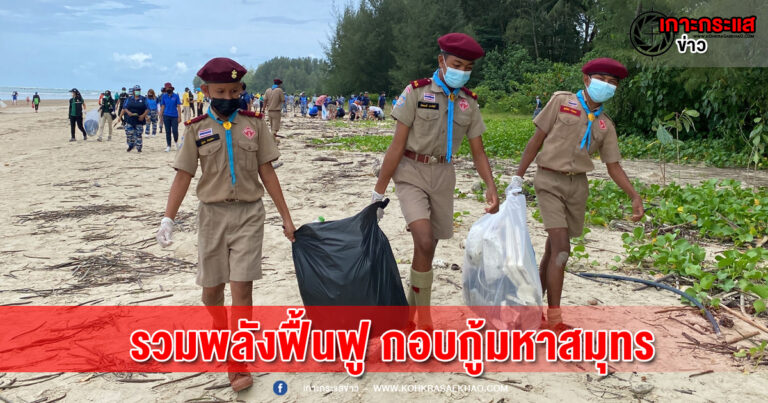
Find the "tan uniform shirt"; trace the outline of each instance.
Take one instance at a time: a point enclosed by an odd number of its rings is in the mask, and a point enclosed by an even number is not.
[[[448,97],[436,83],[432,82],[422,87],[414,88],[412,84],[408,85],[400,96],[391,114],[396,119],[411,128],[406,144],[406,149],[420,154],[439,156],[445,156],[447,152],[447,133]],[[469,138],[474,138],[479,136],[487,129],[481,117],[478,102],[463,91],[460,91],[454,103],[454,119],[452,149],[452,154],[456,154],[465,135]]]
[[[259,178],[258,168],[262,164],[271,162],[279,158],[280,154],[270,133],[262,119],[241,114],[238,114],[233,121],[231,129],[236,183],[232,186],[226,142],[225,129],[221,125],[206,115],[199,121],[195,120],[186,127],[181,149],[178,153],[173,165],[175,169],[184,171],[194,176],[196,172],[199,158],[202,172],[197,188],[197,196],[201,202],[212,203],[233,200],[252,202],[261,200],[264,190]]]
[[[280,87],[268,89],[265,95],[265,103],[267,110],[272,111],[277,111],[281,110],[285,99],[285,95],[283,90]]]
[[[621,159],[615,127],[611,119],[603,112],[593,120],[590,145],[588,152],[586,147],[580,148],[582,139],[585,134],[588,121],[588,112],[583,109],[576,95],[566,91],[555,92],[543,110],[534,120],[535,125],[547,134],[536,160],[538,165],[558,171],[583,173],[595,169],[589,155],[599,152],[601,160],[605,163],[617,162]]]

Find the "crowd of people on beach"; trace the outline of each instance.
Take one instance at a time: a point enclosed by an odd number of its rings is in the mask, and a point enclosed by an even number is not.
[[[107,131],[107,141],[112,141],[113,129],[125,130],[128,153],[133,150],[142,152],[144,138],[154,137],[165,130],[166,144],[165,152],[180,148],[179,135],[179,123],[202,115],[210,100],[205,96],[200,88],[193,90],[187,87],[181,94],[176,93],[172,84],[168,82],[162,85],[158,95],[154,89],[149,89],[144,96],[140,85],[136,85],[113,92],[106,90],[99,95],[97,113],[86,115],[86,104],[79,90],[75,87],[70,90],[71,97],[69,101],[68,115],[70,119],[71,143],[76,141],[75,128],[79,129],[83,136],[83,140],[87,140],[89,135],[95,135],[98,142],[103,141],[103,134]],[[98,123],[89,125],[90,120]],[[95,129],[88,131],[90,125]],[[86,124],[82,124],[85,116]]]

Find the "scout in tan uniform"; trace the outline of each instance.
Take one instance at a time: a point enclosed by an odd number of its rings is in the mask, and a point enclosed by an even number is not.
[[[630,196],[633,210],[632,221],[639,221],[644,214],[642,200],[631,184],[620,164],[620,153],[614,124],[604,112],[602,104],[611,98],[619,81],[627,76],[627,69],[617,61],[607,58],[599,58],[586,63],[582,68],[585,90],[580,90],[576,94],[565,91],[556,92],[534,120],[536,130],[526,147],[512,184],[522,185],[522,177],[535,157],[538,167],[534,180],[536,196],[548,236],[540,266],[540,280],[548,300],[547,322],[550,328],[559,332],[569,327],[562,322],[560,304],[565,266],[570,253],[569,237],[577,237],[582,235],[588,191],[587,172],[595,169],[589,155],[598,152],[614,182]]]
[[[415,326],[414,317],[418,314],[418,327],[429,330],[432,326],[429,310],[433,273],[431,267],[438,240],[453,237],[453,197],[455,182],[455,172],[452,160],[464,137],[468,138],[477,172],[487,185],[488,213],[498,212],[499,202],[489,163],[485,154],[481,136],[485,128],[474,93],[462,87],[468,80],[475,60],[483,56],[484,51],[474,39],[462,33],[452,33],[440,37],[438,41],[441,51],[438,57],[438,68],[430,79],[416,80],[406,87],[391,114],[397,121],[394,138],[385,155],[379,177],[372,194],[373,201],[382,200],[390,179],[394,179],[397,195],[414,243],[414,252],[407,296],[410,305],[420,307],[411,311],[411,327]]]
[[[278,180],[271,164],[280,154],[260,114],[238,109],[241,90],[240,79],[246,74],[246,69],[233,60],[226,58],[213,58],[196,73],[204,82],[202,90],[212,101],[208,113],[186,122],[185,139],[173,165],[176,173],[157,238],[163,247],[171,244],[173,221],[188,189],[191,179],[195,175],[199,160],[202,172],[197,188],[197,195],[200,201],[198,239],[199,257],[196,283],[203,287],[202,301],[208,307],[223,306],[225,284],[230,283],[233,307],[243,307],[232,312],[231,324],[233,329],[237,329],[237,319],[251,316],[253,281],[262,278],[261,263],[265,213],[262,198],[265,187],[283,220],[284,235],[292,242],[295,229]],[[232,372],[228,375],[233,388],[237,391],[247,388],[253,383],[250,373]],[[226,318],[214,313],[214,326],[226,329]]]
[[[276,78],[272,87],[265,92],[265,102],[268,113],[270,127],[273,135],[277,137],[277,134],[280,128],[282,106],[285,101],[285,94],[280,86],[282,83],[281,79]]]

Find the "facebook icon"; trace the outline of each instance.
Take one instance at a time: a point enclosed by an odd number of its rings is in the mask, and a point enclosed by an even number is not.
[[[274,383],[273,388],[274,393],[281,396],[285,394],[287,391],[287,385],[284,381],[280,380]]]

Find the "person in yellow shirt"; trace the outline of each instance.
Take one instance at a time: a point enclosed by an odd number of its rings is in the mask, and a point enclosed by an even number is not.
[[[188,87],[186,87],[184,92],[182,96],[182,109],[183,119],[185,122],[191,118],[192,111],[191,106],[191,102],[193,102],[193,98],[191,97],[191,93]]]
[[[203,113],[204,94],[203,93],[200,88],[197,88],[197,92],[196,97],[197,97],[196,101],[197,107],[197,116],[201,116]]]

